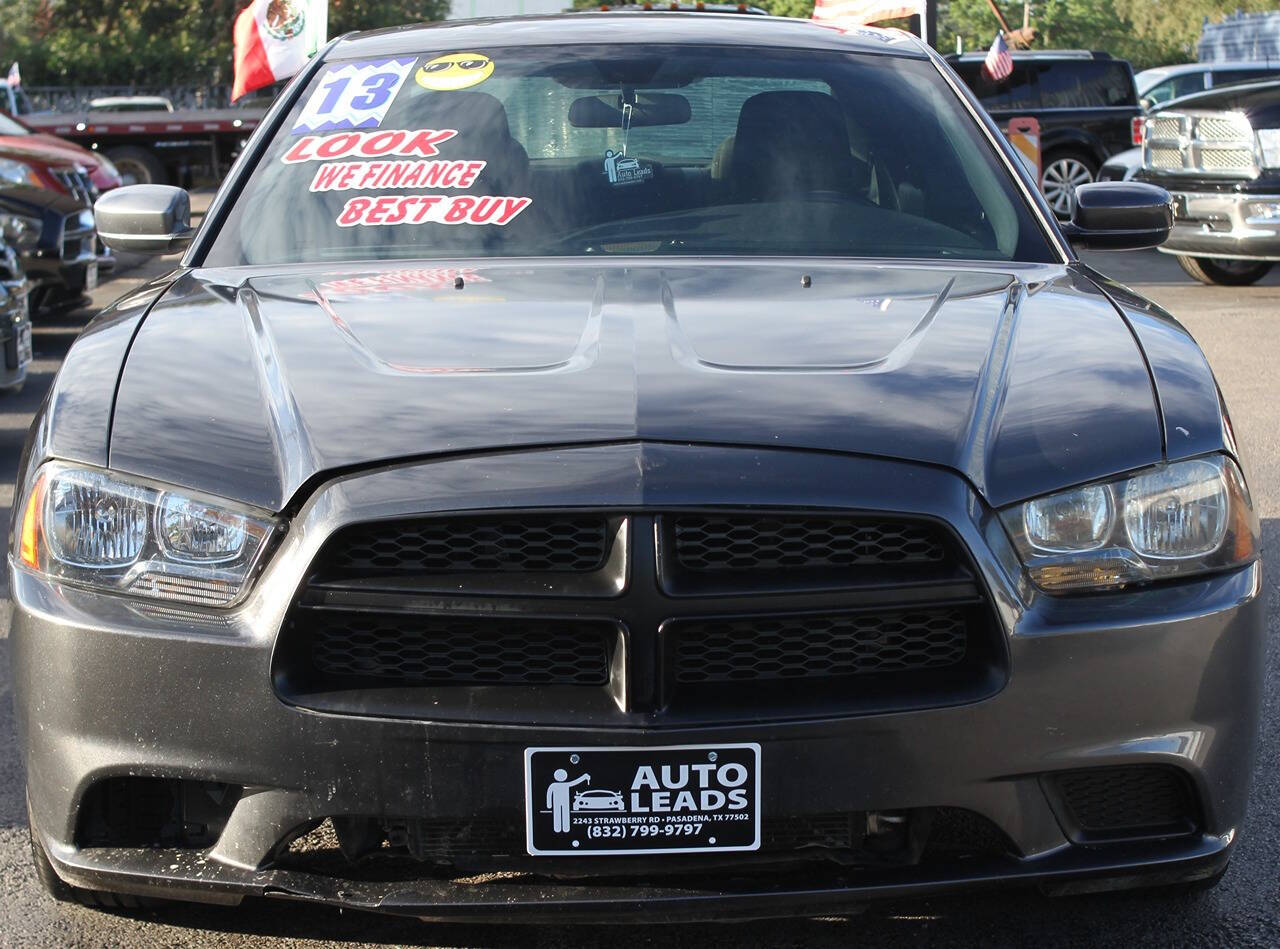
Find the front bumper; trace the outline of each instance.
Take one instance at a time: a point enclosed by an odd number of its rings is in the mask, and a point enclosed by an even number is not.
[[[667,919],[829,913],[869,898],[938,892],[1001,882],[1128,885],[1207,877],[1224,864],[1245,812],[1260,703],[1263,636],[1260,567],[1144,591],[1074,599],[1045,598],[1026,587],[1003,532],[961,479],[941,471],[887,462],[791,452],[627,445],[476,457],[364,473],[325,485],[305,504],[245,606],[226,614],[152,607],[55,585],[14,569],[13,668],[33,827],[61,876],[80,886],[226,902],[248,895],[284,896],[432,918],[619,918],[661,911]],[[1001,689],[984,700],[948,707],[840,717],[670,725],[657,716],[616,723],[534,724],[337,714],[291,707],[272,688],[272,655],[278,629],[320,544],[341,524],[434,511],[573,506],[628,509],[714,503],[911,512],[948,521],[971,551],[994,606],[1011,673]],[[534,858],[556,873],[474,884],[431,877],[361,880],[358,872],[300,872],[271,866],[281,841],[318,819],[348,814],[446,820],[501,814],[523,824],[523,756],[526,746],[654,745],[759,742],[762,748],[762,809],[765,816],[958,807],[985,817],[1007,836],[1011,852],[987,859],[889,867],[788,868],[745,875],[731,858],[699,874],[699,859],[680,855],[621,859],[606,880],[574,858]],[[77,847],[77,823],[85,794],[96,781],[123,774],[225,782],[244,789],[216,843],[202,851]],[[1045,791],[1043,776],[1067,769],[1134,764],[1173,765],[1191,782],[1203,815],[1196,832],[1160,839],[1074,844]],[[716,470],[713,483],[690,473]]]
[[[1280,260],[1280,195],[1252,194],[1225,192],[1212,193],[1174,192],[1175,224],[1170,237],[1159,249],[1166,253],[1199,257],[1261,260]]]

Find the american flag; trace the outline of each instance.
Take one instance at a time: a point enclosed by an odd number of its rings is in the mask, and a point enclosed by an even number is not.
[[[1013,64],[1010,52],[1002,33],[997,33],[984,62],[984,69],[991,79],[998,82],[1003,80],[1011,74],[1013,68]]]
[[[909,16],[922,14],[925,5],[924,0],[816,0],[812,20],[836,26],[859,26]]]
[[[15,88],[20,86],[21,82],[18,62],[14,62],[9,70],[7,78],[7,85],[11,88]]]

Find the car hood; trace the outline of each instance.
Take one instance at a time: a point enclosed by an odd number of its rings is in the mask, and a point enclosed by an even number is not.
[[[762,261],[512,262],[468,268],[389,266],[340,271],[301,267],[248,275],[244,268],[187,272],[179,277],[147,317],[132,345],[117,393],[108,450],[111,467],[280,510],[316,475],[427,455],[525,447],[642,440],[780,447],[891,457],[960,470],[989,502],[997,505],[1160,461],[1163,444],[1156,401],[1141,351],[1118,311],[1096,286],[1072,268],[1050,265],[973,266]]]
[[[119,178],[106,170],[100,155],[73,143],[42,132],[23,136],[0,136],[0,155],[33,161],[52,166],[79,165],[90,172],[96,185],[101,188],[119,186]]]

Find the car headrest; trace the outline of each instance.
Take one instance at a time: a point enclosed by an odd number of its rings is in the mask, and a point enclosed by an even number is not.
[[[732,150],[730,179],[746,197],[766,198],[789,194],[822,191],[848,192],[855,184],[855,172],[845,114],[837,101],[829,94],[812,91],[787,91],[760,92],[742,105]]]
[[[401,122],[428,128],[453,128],[459,130],[459,137],[488,138],[505,140],[511,138],[507,113],[502,103],[491,94],[477,92],[452,91],[427,93],[412,100],[412,106],[401,114]]]
[[[399,113],[398,121],[408,127],[458,130],[458,135],[441,146],[441,158],[480,159],[488,163],[474,189],[475,193],[526,194],[528,189],[529,160],[526,150],[511,134],[507,114],[502,102],[490,94],[478,92],[449,91],[428,93],[414,100],[412,106]]]

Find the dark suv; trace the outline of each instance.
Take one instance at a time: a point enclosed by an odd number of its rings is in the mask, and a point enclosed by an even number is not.
[[[984,107],[1002,127],[1014,116],[1034,116],[1041,125],[1042,189],[1057,215],[1064,217],[1070,213],[1075,187],[1094,181],[1103,162],[1113,154],[1140,143],[1140,128],[1135,122],[1142,116],[1130,63],[1103,52],[1062,51],[1022,52],[1013,55],[1013,72],[1004,80],[996,83],[982,70],[983,53],[948,57],[948,62],[977,96]]]

